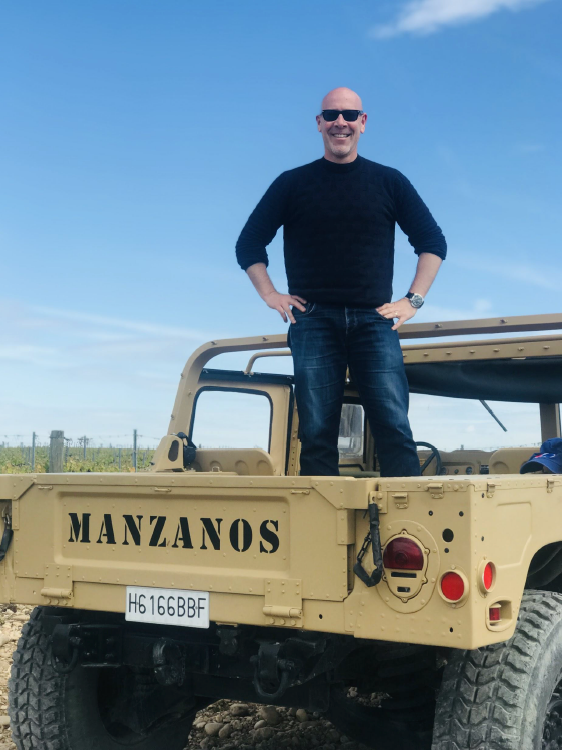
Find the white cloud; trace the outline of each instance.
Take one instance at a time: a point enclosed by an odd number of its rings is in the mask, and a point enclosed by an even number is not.
[[[9,360],[15,362],[21,362],[34,365],[47,366],[53,362],[59,353],[56,348],[33,345],[21,344],[5,345],[0,343],[0,360]]]
[[[560,273],[558,268],[552,267],[550,273],[546,274],[543,268],[515,260],[499,263],[489,259],[493,255],[491,251],[489,256],[471,254],[470,256],[460,254],[451,260],[454,265],[470,270],[477,268],[485,269],[486,273],[491,273],[505,280],[520,282],[527,287],[531,286],[540,289],[556,292],[561,288],[559,283]]]
[[[79,323],[92,324],[113,329],[135,332],[141,334],[155,335],[168,338],[177,338],[198,341],[210,338],[209,334],[196,330],[178,327],[165,326],[138,321],[83,313],[72,310],[65,310],[36,306],[31,308],[36,314],[52,318],[67,320]]]
[[[464,24],[487,16],[499,10],[508,10],[515,11],[534,6],[547,1],[545,0],[409,0],[399,13],[397,18],[389,24],[379,25],[372,29],[371,35],[376,38],[387,38],[406,33],[421,35],[433,33],[445,26]]]

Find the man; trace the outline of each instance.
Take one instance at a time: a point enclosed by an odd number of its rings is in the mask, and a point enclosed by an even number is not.
[[[415,315],[430,287],[447,252],[443,234],[414,188],[400,172],[360,157],[356,150],[367,121],[359,96],[348,88],[336,88],[324,97],[316,123],[324,141],[324,158],[283,173],[273,182],[249,218],[236,244],[237,259],[266,304],[290,321],[289,341],[294,361],[295,386],[300,422],[302,475],[338,475],[338,432],[347,366],[360,395],[375,440],[382,476],[418,476],[420,466],[408,419],[408,387],[396,328]],[[419,257],[415,277],[407,295],[392,302],[395,223],[404,230]],[[278,293],[267,274],[267,247],[282,224],[284,228],[284,255],[290,293]]]

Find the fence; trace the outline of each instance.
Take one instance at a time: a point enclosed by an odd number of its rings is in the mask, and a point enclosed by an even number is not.
[[[48,437],[32,432],[31,441],[27,443],[17,440],[25,435],[4,435],[0,447],[0,473],[85,472],[137,471],[148,468],[155,451],[154,446],[160,439],[142,435],[135,430],[129,435],[101,436],[94,437],[82,436],[75,438],[66,437],[63,431],[53,430]],[[117,439],[116,443],[111,442],[107,445],[100,442],[102,437]],[[129,438],[129,442],[121,442],[118,438]],[[146,442],[143,446],[138,440],[143,438]],[[146,445],[149,440],[153,445]]]

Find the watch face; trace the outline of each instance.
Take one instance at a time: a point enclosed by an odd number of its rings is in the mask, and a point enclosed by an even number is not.
[[[424,299],[421,295],[414,293],[410,298],[410,302],[413,307],[416,308],[420,308],[424,303]]]

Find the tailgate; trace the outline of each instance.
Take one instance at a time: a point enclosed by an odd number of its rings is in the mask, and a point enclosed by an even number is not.
[[[222,476],[218,474],[144,475],[99,474],[41,476],[13,505],[13,559],[16,600],[20,602],[124,612],[126,585],[211,591],[211,620],[256,624],[282,624],[302,626],[302,599],[341,603],[349,594],[355,537],[354,508],[367,507],[370,483],[346,478],[316,481],[308,477],[256,477]]]

